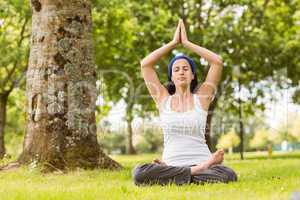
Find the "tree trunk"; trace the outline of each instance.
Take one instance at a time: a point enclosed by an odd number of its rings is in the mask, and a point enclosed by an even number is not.
[[[133,119],[132,114],[133,104],[129,104],[126,113],[127,117],[126,115],[127,126],[128,138],[127,153],[130,154],[136,154],[136,151],[133,145],[133,141],[132,143],[133,137],[132,123]]]
[[[216,96],[212,102],[209,108],[208,113],[206,124],[205,133],[206,144],[207,144],[210,151],[213,152],[216,150],[214,145],[212,144],[211,133],[211,126],[213,114],[215,109],[217,105],[217,102],[219,97]]]
[[[239,109],[239,123],[240,129],[239,127],[240,134],[239,132],[240,138],[240,157],[242,161],[244,158],[243,154],[244,150],[244,125],[242,119],[242,104],[240,94],[241,96],[241,89],[240,80],[238,77],[238,82],[239,96],[238,101],[239,107],[238,111]]]
[[[96,75],[94,67],[94,53],[92,35],[91,2],[87,0],[72,0],[68,1],[54,0],[50,1],[36,0],[31,0],[31,4],[33,12],[32,19],[32,25],[31,46],[27,76],[26,94],[27,98],[27,120],[26,133],[24,141],[23,151],[18,160],[22,164],[37,162],[44,168],[51,170],[58,169],[89,168],[121,168],[121,166],[103,153],[98,144],[96,134],[95,110],[96,90]]]
[[[130,154],[136,154],[136,151],[133,145],[133,141],[132,143],[133,137],[132,122],[133,121],[127,121],[128,138],[128,146],[127,153]]]
[[[6,112],[7,102],[9,94],[7,93],[1,93],[0,96],[0,158],[1,160],[4,156],[6,152],[5,148],[4,137],[4,131],[6,123]]]
[[[240,156],[241,160],[245,159],[244,158],[243,154],[244,150],[244,126],[242,121],[242,117],[241,106],[239,106],[239,122],[240,130],[239,128],[240,132]],[[239,104],[241,103],[239,99]]]

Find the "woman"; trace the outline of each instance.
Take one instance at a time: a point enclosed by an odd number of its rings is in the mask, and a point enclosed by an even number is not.
[[[151,53],[141,61],[141,71],[147,87],[160,113],[161,126],[164,133],[164,140],[163,161],[156,159],[151,163],[137,165],[132,172],[133,178],[136,185],[149,184],[157,183],[163,185],[169,183],[174,182],[178,185],[189,183],[222,182],[237,181],[237,174],[231,169],[221,164],[224,158],[224,150],[219,150],[211,154],[206,144],[204,135],[208,108],[213,99],[218,84],[221,78],[222,68],[222,60],[220,56],[202,47],[196,45],[188,40],[184,24],[180,19],[172,41]],[[195,71],[195,64],[192,59],[184,55],[176,56],[172,59],[168,67],[168,76],[170,83],[166,88],[161,84],[153,67],[157,61],[175,47],[180,43],[186,48],[189,49],[205,59],[209,62],[210,68],[204,83],[197,87],[197,79]]]

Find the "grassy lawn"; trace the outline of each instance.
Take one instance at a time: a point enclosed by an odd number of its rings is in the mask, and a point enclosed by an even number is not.
[[[116,160],[122,164],[126,169],[118,172],[113,172],[106,170],[80,170],[64,174],[42,174],[36,169],[23,168],[13,172],[0,172],[0,200],[21,199],[42,200],[59,199],[68,199],[73,200],[82,199],[86,200],[91,199],[107,200],[114,199],[173,199],[171,200],[193,199],[290,199],[293,192],[300,192],[300,152],[287,153],[283,154],[275,153],[272,159],[268,159],[265,152],[260,153],[248,153],[245,155],[246,159],[240,162],[238,153],[232,156],[226,155],[224,164],[232,168],[237,172],[239,180],[235,183],[225,184],[186,185],[182,186],[171,185],[165,186],[148,186],[138,187],[133,184],[131,176],[131,169],[138,163],[151,162],[152,158],[160,156],[155,154],[147,155],[125,156],[111,156]]]

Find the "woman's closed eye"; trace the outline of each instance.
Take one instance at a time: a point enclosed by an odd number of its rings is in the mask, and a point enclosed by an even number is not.
[[[184,71],[188,71],[189,69],[189,67],[188,66],[184,66],[182,67]],[[174,72],[178,72],[180,68],[181,67],[174,67],[173,70],[174,68]]]
[[[175,67],[174,69],[174,73],[175,72],[179,71],[179,67]]]
[[[189,68],[188,66],[184,66],[183,68],[186,72],[187,70],[188,72]]]

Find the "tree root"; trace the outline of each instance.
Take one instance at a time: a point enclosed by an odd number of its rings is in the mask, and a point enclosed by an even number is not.
[[[14,161],[15,162],[11,162],[5,165],[1,166],[0,167],[0,171],[11,171],[19,169],[21,166],[22,165],[18,162]]]

